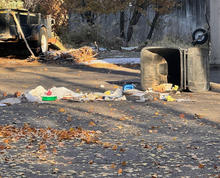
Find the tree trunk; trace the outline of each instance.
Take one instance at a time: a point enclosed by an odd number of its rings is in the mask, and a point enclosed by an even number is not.
[[[149,34],[148,32],[147,40],[150,40],[151,39],[155,28],[157,23],[158,18],[159,20],[160,14],[159,12],[156,12],[153,19],[150,29]]]
[[[154,16],[153,20],[151,24],[149,33],[148,33],[146,41],[145,40],[144,44],[140,45],[138,48],[139,51],[148,44],[148,40],[150,40],[152,38],[154,30],[156,26],[158,20],[160,16],[160,13],[158,12],[156,12]]]
[[[124,11],[121,11],[120,14],[120,37],[123,39],[125,39],[125,33],[124,29],[125,21],[124,17],[125,17]]]
[[[127,37],[126,41],[129,42],[131,40],[133,33],[133,26],[137,24],[141,16],[141,13],[137,10],[135,9],[134,11],[131,19],[128,26]]]

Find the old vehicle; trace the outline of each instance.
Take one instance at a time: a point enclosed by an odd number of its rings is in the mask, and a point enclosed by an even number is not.
[[[49,23],[45,22],[45,20],[41,18],[41,14],[31,13],[26,10],[10,9],[0,9],[0,43],[2,44],[9,43],[24,44],[25,40],[29,45],[32,50],[37,54],[46,52],[48,49],[48,31],[50,31],[51,27],[51,23]],[[18,29],[20,28],[21,30]]]

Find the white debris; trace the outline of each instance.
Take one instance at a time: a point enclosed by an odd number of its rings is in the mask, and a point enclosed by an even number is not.
[[[57,99],[61,99],[65,97],[72,97],[77,98],[82,97],[82,94],[76,93],[64,87],[54,87],[50,89],[50,90],[54,96],[57,96]]]
[[[0,101],[1,106],[10,105],[17,104],[21,103],[21,100],[18,98],[8,98]]]
[[[42,98],[40,97],[44,96],[47,91],[46,89],[41,86],[40,86],[36,87],[36,88],[29,91],[24,94],[25,98],[30,102],[41,102],[42,100]]]
[[[142,103],[146,101],[145,97],[144,96],[143,94],[142,96],[139,96],[141,97],[137,100],[135,101],[141,103]]]
[[[123,90],[119,88],[118,88],[113,92],[114,93],[110,95],[110,97],[117,98],[118,98],[122,97],[123,93]]]
[[[8,105],[5,104],[0,104],[0,107],[4,107]]]

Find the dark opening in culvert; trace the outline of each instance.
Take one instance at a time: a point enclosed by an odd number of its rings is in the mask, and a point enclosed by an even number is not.
[[[167,82],[176,85],[180,86],[181,84],[181,73],[180,57],[180,53],[179,49],[169,48],[151,48],[153,49],[148,49],[150,52],[155,53],[156,53],[161,56],[166,60],[168,69]]]

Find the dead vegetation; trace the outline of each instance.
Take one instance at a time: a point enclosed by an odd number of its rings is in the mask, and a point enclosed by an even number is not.
[[[78,49],[71,49],[67,51],[61,51],[63,50],[55,51],[51,51],[47,52],[43,57],[42,55],[40,59],[47,62],[57,62],[57,61],[61,62],[68,61],[76,63],[89,62],[96,59],[97,54],[95,50],[90,47],[86,46],[85,46]]]

